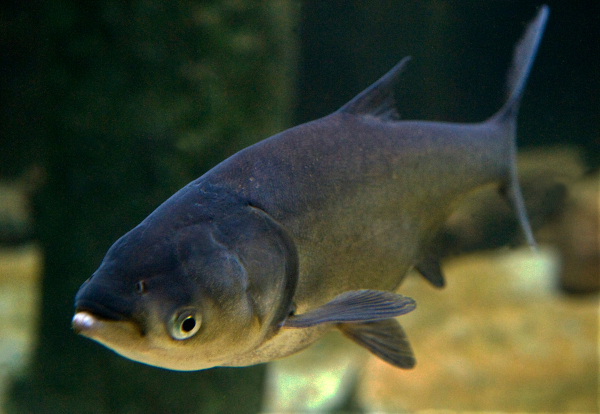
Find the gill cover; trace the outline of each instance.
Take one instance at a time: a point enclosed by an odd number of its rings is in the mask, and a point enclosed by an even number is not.
[[[298,278],[298,261],[295,247],[291,239],[280,225],[259,207],[226,191],[211,188],[210,206],[213,213],[199,224],[186,227],[177,232],[177,255],[186,277],[202,287],[203,291],[209,293],[209,300],[218,302],[221,309],[226,310],[237,308],[239,312],[248,311],[261,326],[261,340],[271,337],[278,329],[280,323],[289,313]],[[229,275],[236,274],[236,278],[223,278],[225,274]],[[239,309],[241,303],[245,303],[249,308]],[[185,318],[179,321],[185,323]]]

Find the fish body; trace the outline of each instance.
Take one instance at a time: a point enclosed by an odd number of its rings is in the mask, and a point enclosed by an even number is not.
[[[508,83],[508,100],[498,113],[482,123],[466,124],[419,121],[399,121],[394,107],[393,88],[408,59],[404,59],[383,77],[333,114],[282,132],[238,152],[177,192],[110,248],[96,273],[82,285],[75,299],[74,330],[130,359],[174,370],[196,370],[219,366],[245,366],[272,360],[300,351],[334,327],[387,362],[406,369],[416,362],[404,333],[394,317],[414,309],[414,301],[394,292],[413,266],[436,286],[444,285],[440,267],[430,248],[432,240],[460,200],[476,188],[493,182],[501,186],[514,206],[529,243],[534,244],[516,176],[516,119],[520,98],[548,16],[548,8],[543,6],[516,48]]]
[[[301,270],[296,297],[301,312],[327,302],[331,295],[361,288],[384,290],[395,290],[409,269],[421,260],[431,236],[446,219],[454,202],[473,189],[508,175],[509,146],[505,143],[503,126],[493,122],[474,125],[449,124],[430,122],[397,122],[359,116],[340,111],[322,119],[293,128],[238,153],[206,175],[191,184],[192,188],[209,185],[241,196],[243,200],[264,211],[288,232],[297,248]]]

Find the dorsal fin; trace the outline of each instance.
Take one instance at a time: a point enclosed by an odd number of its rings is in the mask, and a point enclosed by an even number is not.
[[[395,107],[394,89],[400,74],[411,57],[408,56],[404,58],[382,77],[339,109],[339,112],[343,112],[358,115],[370,115],[385,121],[400,119]]]

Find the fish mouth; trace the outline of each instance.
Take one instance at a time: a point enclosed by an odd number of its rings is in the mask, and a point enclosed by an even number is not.
[[[109,307],[105,306],[93,301],[82,298],[76,301],[75,308],[75,314],[72,320],[72,326],[76,333],[86,336],[90,336],[87,333],[91,332],[93,328],[113,322],[126,322],[131,324],[136,327],[136,331],[143,337],[146,333],[146,328],[144,322],[132,316],[124,314]]]
[[[118,321],[101,318],[87,311],[82,310],[78,310],[73,317],[71,322],[72,328],[75,333],[96,341],[112,349],[115,345],[123,342],[123,338],[136,339],[142,336],[138,326],[133,321]]]
[[[97,303],[83,299],[76,302],[75,311],[77,313],[84,312],[93,315],[98,318],[110,321],[122,321],[126,319],[122,314],[117,311],[101,305]]]

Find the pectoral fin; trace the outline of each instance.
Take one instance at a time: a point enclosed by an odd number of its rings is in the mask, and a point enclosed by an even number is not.
[[[337,323],[366,322],[382,320],[407,313],[414,309],[416,305],[413,299],[392,292],[369,290],[359,290],[342,293],[329,302],[309,312],[303,314],[290,316],[283,322],[282,328],[304,328],[324,323]]]
[[[391,364],[397,367],[407,369],[414,367],[416,362],[406,335],[400,325],[394,318],[377,321],[360,323],[343,323],[338,326],[342,333],[378,357]]]

